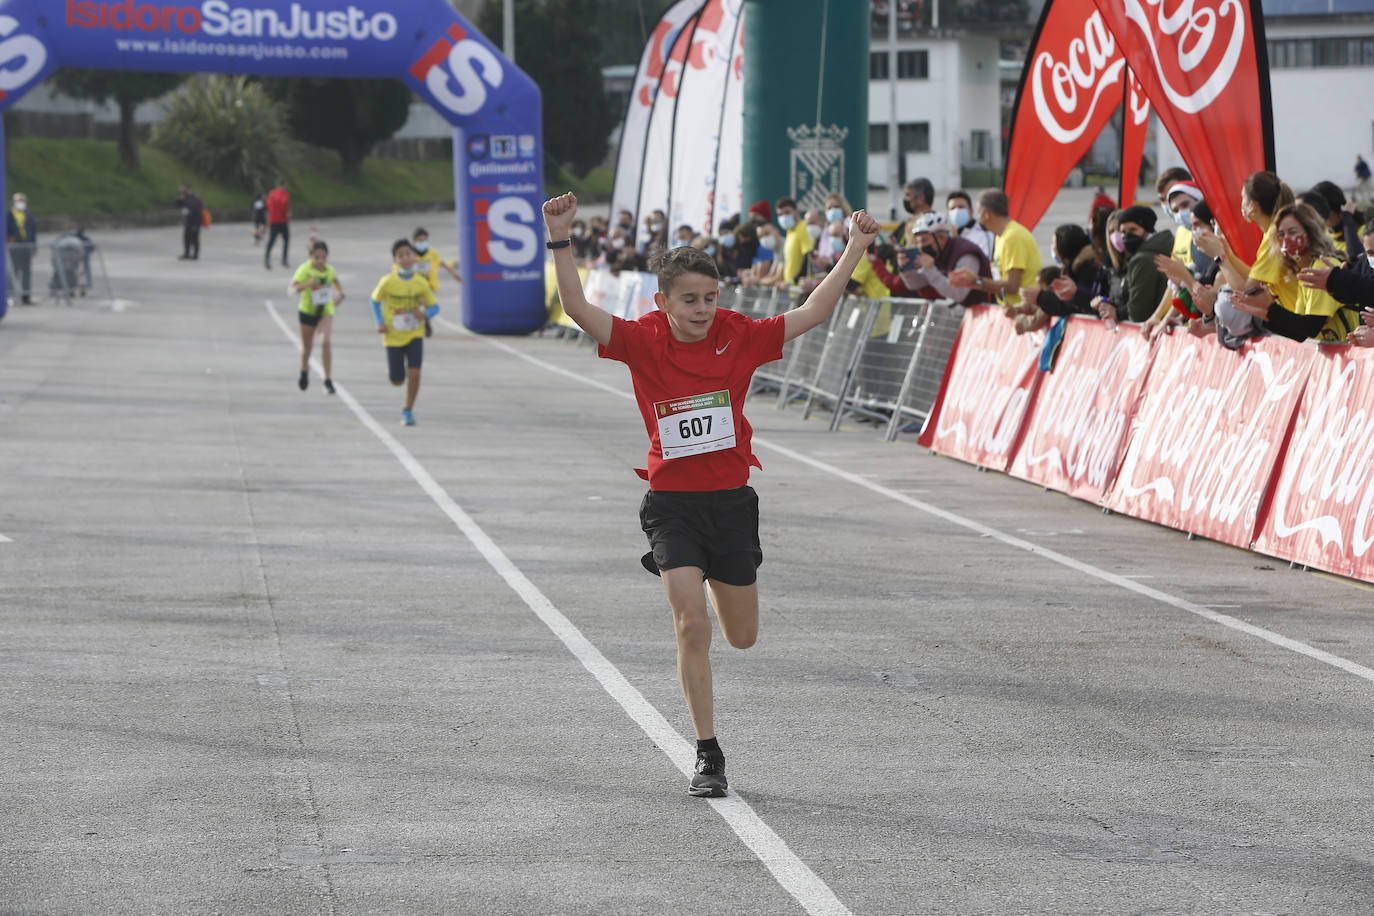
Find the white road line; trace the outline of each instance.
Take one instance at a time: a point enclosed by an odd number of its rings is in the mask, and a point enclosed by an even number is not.
[[[861,476],[754,435],[753,442],[777,453],[880,495],[1017,549],[1025,551],[1094,578],[1308,657],[1374,683],[1374,669],[1244,621],[1158,590],[1132,580],[1151,577],[1118,575],[1014,536],[873,482]],[[631,400],[634,394],[582,376],[524,353],[492,338],[477,336],[483,342],[549,371]],[[444,322],[455,329],[466,330],[449,322]]]
[[[424,469],[423,465],[352,396],[344,386],[335,381],[337,396],[374,435],[384,444],[434,502],[448,516],[498,574],[513,589],[645,733],[686,776],[691,776],[695,750],[597,648],[563,615]],[[789,894],[809,913],[845,916],[851,912],[836,896],[737,793],[722,799],[707,800]],[[265,301],[266,310],[289,340],[300,346],[300,338],[287,326],[270,301]],[[312,358],[311,367],[323,378],[323,366]]]

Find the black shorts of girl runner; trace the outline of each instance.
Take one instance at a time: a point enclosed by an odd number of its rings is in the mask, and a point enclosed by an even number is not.
[[[318,307],[315,311],[309,312],[302,310],[298,310],[299,324],[312,327],[318,326],[321,319],[326,313],[324,307]]]
[[[699,492],[673,491],[648,491],[641,502],[640,519],[652,550],[641,558],[642,565],[657,576],[662,570],[688,566],[700,568],[705,578],[736,586],[748,586],[757,580],[756,570],[763,560],[758,531],[758,498],[751,486],[724,490]]]
[[[386,347],[390,381],[397,384],[405,381],[408,369],[421,369],[423,357],[423,338],[414,338],[406,344]]]

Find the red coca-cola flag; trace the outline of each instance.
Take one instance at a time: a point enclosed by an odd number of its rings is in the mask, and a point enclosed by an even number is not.
[[[1265,553],[1368,581],[1374,580],[1374,440],[1374,350],[1340,346],[1321,346],[1313,356],[1311,373],[1276,481],[1271,505],[1263,520],[1255,548]]]
[[[1091,0],[1046,0],[1022,73],[1010,129],[1003,189],[1008,196],[1010,217],[1033,229],[1053,201],[1064,180],[1093,143],[1117,107],[1123,93],[1125,61],[1116,40]]]
[[[1127,450],[1105,503],[1112,510],[1248,549],[1254,537],[1274,466],[1286,443],[1291,420],[1307,380],[1312,354],[1307,347],[1281,337],[1257,339],[1238,352],[1223,349],[1214,338],[1199,339],[1187,334],[1163,335],[1155,344],[1154,365],[1145,384],[1139,409],[1132,421]]]
[[[1149,99],[1139,81],[1128,67],[1123,104],[1123,128],[1119,204],[1124,208],[1134,204],[1149,122],[1150,108]]]
[[[976,306],[967,308],[936,401],[918,440],[919,444],[951,457],[1000,471],[1007,469],[1020,438],[1023,419],[1039,379],[1038,358],[1044,339],[1043,333],[1016,336],[1013,325],[997,307]]]
[[[1109,330],[1100,320],[1071,316],[1052,373],[1043,374],[1027,418],[1021,444],[1007,473],[1094,503],[1100,502],[1115,475],[1125,444],[1127,431],[1152,363],[1150,343],[1141,335],[1125,329]]]
[[[1273,169],[1274,155],[1267,54],[1260,0],[1094,0],[1192,175],[1201,188],[1229,243],[1240,257],[1252,263],[1261,237],[1258,228],[1240,217],[1240,194],[1245,177],[1256,171]]]

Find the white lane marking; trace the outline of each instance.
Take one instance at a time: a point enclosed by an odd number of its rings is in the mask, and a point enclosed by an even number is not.
[[[505,581],[684,775],[690,777],[696,749],[677,733],[666,719],[519,569],[392,434],[383,428],[344,386],[335,381],[336,394],[366,428],[379,439]],[[722,799],[706,799],[790,895],[809,913],[848,916],[852,913],[820,878],[785,843],[736,792]],[[300,341],[269,301],[264,302],[269,314],[289,340],[300,346]],[[311,367],[323,378],[323,366],[312,358]]]
[[[1151,576],[1126,576],[1114,574],[1068,556],[1016,537],[873,482],[855,474],[756,436],[751,441],[782,455],[908,506],[1012,547],[1041,557],[1094,578],[1308,657],[1374,683],[1374,669],[1244,621],[1147,586],[1132,580]],[[499,341],[479,336],[484,342],[542,368],[631,400],[631,393],[582,376],[523,353]]]

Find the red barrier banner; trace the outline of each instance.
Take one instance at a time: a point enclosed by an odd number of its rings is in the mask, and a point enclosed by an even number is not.
[[[1043,376],[1025,422],[1025,432],[1009,471],[1011,475],[1094,503],[1101,501],[1119,465],[1131,419],[1152,364],[1150,345],[1133,326],[1107,330],[1099,320],[1076,317],[1070,319],[1052,372]]]
[[[1192,175],[1199,184],[1230,245],[1248,263],[1252,262],[1261,236],[1257,227],[1239,217],[1242,181],[1252,172],[1274,168],[1274,158],[1267,50],[1261,0],[1094,0]]]
[[[1287,434],[1312,361],[1312,348],[1280,338],[1267,338],[1247,344],[1241,352],[1222,349],[1213,338],[1200,339],[1177,332],[1155,342],[1154,367],[1145,383],[1139,410],[1132,424],[1125,457],[1105,503],[1112,510],[1246,548],[1253,542],[1272,471],[1287,442]]]
[[[987,468],[1005,470],[1018,443],[1023,420],[1040,374],[1036,366],[1044,337],[1043,333],[1016,336],[1012,322],[996,307],[976,306],[967,308],[934,407],[917,442],[940,453]]]
[[[1054,0],[1045,4],[1028,52],[1013,110],[1003,188],[1008,196],[1010,217],[1033,229],[1061,189],[1063,181],[1095,141],[1123,98],[1125,60],[1115,38],[1091,0]]]
[[[1311,373],[1277,477],[1272,503],[1262,523],[1255,550],[1352,577],[1374,581],[1374,467],[1374,351],[1344,346],[1321,346],[1313,358]]]

